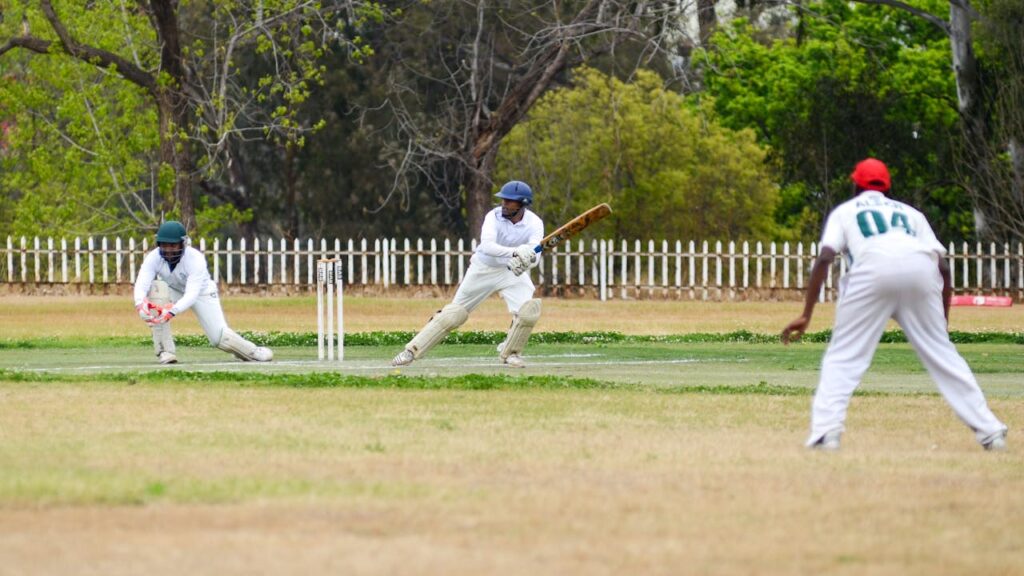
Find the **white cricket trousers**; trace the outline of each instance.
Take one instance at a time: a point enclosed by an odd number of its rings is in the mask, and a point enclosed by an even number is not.
[[[535,288],[528,271],[518,277],[505,267],[494,267],[475,263],[471,263],[453,299],[453,303],[463,306],[470,313],[493,293],[498,292],[505,302],[510,313],[515,314],[525,302],[533,298]]]
[[[206,336],[211,345],[215,347],[219,344],[223,330],[227,326],[218,295],[217,289],[215,285],[200,295],[190,309],[195,313]],[[176,349],[171,332],[171,325],[173,321],[153,327],[153,339],[157,356],[163,351],[176,353]],[[171,300],[176,302],[184,295],[173,288],[169,288]]]
[[[830,431],[843,429],[850,398],[870,364],[887,322],[891,318],[896,320],[941,393],[957,415],[975,434],[981,444],[1007,429],[988,408],[985,398],[970,369],[949,339],[941,298],[942,280],[935,260],[927,253],[900,256],[871,254],[852,268],[848,276],[848,283],[839,300],[832,337],[822,362],[820,380],[813,402],[811,432],[807,445],[813,445]]]

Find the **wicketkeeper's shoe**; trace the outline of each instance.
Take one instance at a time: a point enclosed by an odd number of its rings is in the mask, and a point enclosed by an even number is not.
[[[165,351],[158,354],[158,362],[161,364],[172,364],[177,363],[177,359],[175,354]]]
[[[517,368],[523,368],[526,364],[522,357],[517,354],[512,354],[504,359],[504,364],[510,367]]]
[[[405,349],[393,358],[391,364],[394,366],[403,366],[411,364],[415,358],[412,352],[406,349]]]
[[[835,430],[827,433],[815,443],[809,447],[813,450],[828,451],[838,451],[840,448],[840,443],[841,431]]]
[[[982,444],[983,448],[988,451],[1003,451],[1007,450],[1006,437],[1006,432],[1002,432]]]
[[[253,351],[251,360],[258,362],[270,362],[273,358],[273,353],[271,349],[264,347],[256,347]]]

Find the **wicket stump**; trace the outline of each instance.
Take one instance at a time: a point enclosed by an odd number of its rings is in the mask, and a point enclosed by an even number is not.
[[[343,290],[342,262],[337,259],[322,259],[317,262],[317,334],[318,360],[335,360],[335,317],[337,322],[337,360],[341,362],[344,358]]]

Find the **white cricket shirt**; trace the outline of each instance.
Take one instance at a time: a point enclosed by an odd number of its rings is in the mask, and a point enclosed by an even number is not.
[[[937,239],[925,216],[918,210],[904,203],[889,198],[879,191],[865,191],[836,207],[828,216],[820,244],[845,255],[851,268],[870,259],[872,254],[884,254],[896,256],[918,253],[928,253],[936,259],[947,252]]]
[[[153,281],[158,278],[167,283],[170,288],[183,294],[171,309],[172,314],[179,315],[191,307],[200,295],[216,287],[209,274],[206,259],[197,249],[186,245],[181,259],[172,271],[169,264],[160,256],[159,249],[154,249],[145,256],[134,285],[134,296],[135,306],[139,305],[148,294]]]
[[[501,207],[496,207],[485,216],[480,235],[480,242],[472,258],[471,263],[495,267],[506,267],[513,254],[514,249],[522,244],[537,245],[543,238],[544,233],[543,222],[540,217],[528,209],[524,210],[523,218],[518,222],[514,223],[501,215]]]

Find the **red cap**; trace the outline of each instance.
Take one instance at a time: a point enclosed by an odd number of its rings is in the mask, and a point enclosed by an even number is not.
[[[886,165],[882,162],[873,158],[867,158],[857,164],[851,176],[851,180],[861,188],[885,192],[889,190],[891,185],[890,176]]]

